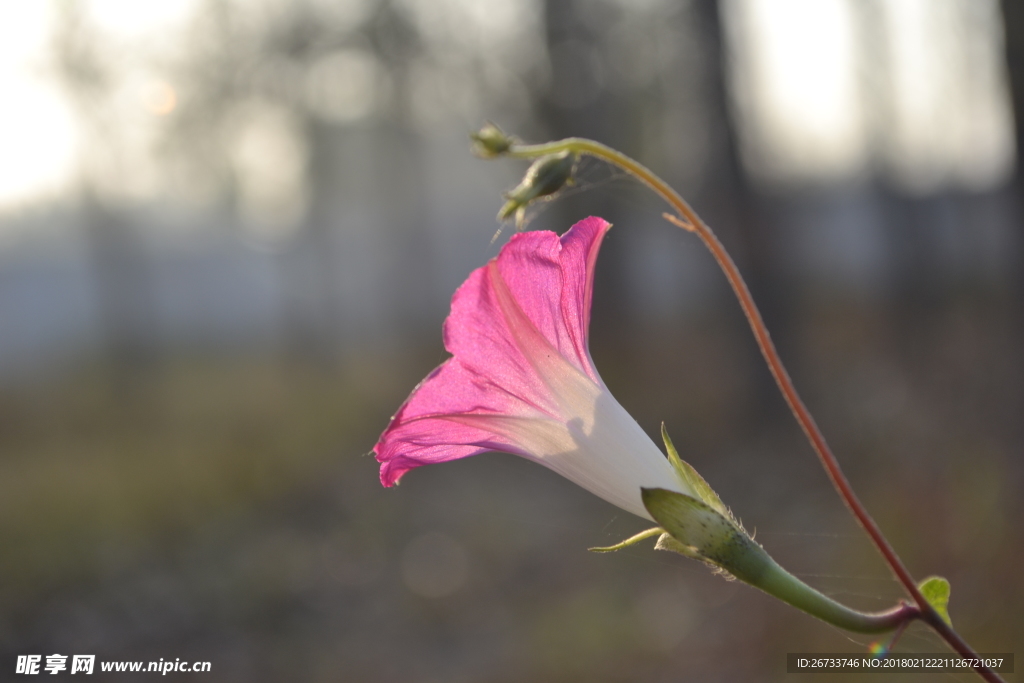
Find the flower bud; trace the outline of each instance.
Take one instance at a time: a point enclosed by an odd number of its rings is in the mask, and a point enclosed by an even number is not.
[[[541,157],[530,166],[519,185],[505,195],[507,201],[498,213],[498,220],[505,221],[515,213],[518,219],[529,204],[542,197],[552,195],[571,183],[577,159],[576,155],[568,150],[559,153]]]
[[[495,124],[488,122],[477,132],[471,134],[472,143],[471,148],[474,154],[481,158],[488,159],[500,156],[507,152],[516,141],[514,137],[507,135]]]

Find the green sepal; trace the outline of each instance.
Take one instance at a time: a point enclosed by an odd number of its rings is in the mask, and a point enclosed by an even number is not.
[[[937,576],[932,576],[925,579],[919,583],[918,587],[922,594],[928,602],[936,611],[947,625],[952,626],[951,620],[948,613],[948,605],[950,597],[951,588],[947,579]]]
[[[703,561],[703,559],[693,546],[685,545],[666,532],[661,535],[655,545],[655,550],[660,550],[673,552],[695,559]]]
[[[667,539],[659,540],[659,546],[714,565],[742,580],[756,585],[771,560],[762,548],[747,535],[727,514],[723,514],[706,503],[693,497],[665,489],[645,489],[641,490],[645,507],[671,538],[683,547],[679,547]]]
[[[664,534],[664,529],[659,527],[655,527],[641,532],[617,544],[606,547],[594,547],[587,549],[592,552],[600,552],[600,553],[617,551],[635,544],[646,539],[659,534]]]
[[[693,467],[681,459],[668,434],[664,422],[661,426],[661,433],[669,460],[684,486],[695,493],[697,498],[728,519],[733,520],[732,515],[716,493]]]

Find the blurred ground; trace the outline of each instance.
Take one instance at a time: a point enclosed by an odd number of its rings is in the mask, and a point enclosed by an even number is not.
[[[7,652],[96,652],[109,659],[188,658],[213,660],[216,680],[489,681],[649,680],[783,678],[785,651],[859,651],[868,640],[849,637],[689,561],[637,547],[609,557],[585,552],[639,530],[641,524],[551,474],[514,457],[496,454],[414,472],[395,490],[382,489],[367,450],[415,377],[432,365],[434,352],[328,370],[278,359],[188,359],[134,378],[130,393],[119,393],[96,371],[4,397],[3,464],[3,640]],[[898,335],[862,308],[812,312],[800,323],[798,379],[862,496],[916,575],[939,572],[953,581],[953,620],[981,649],[1012,650],[1022,640],[1015,605],[1020,605],[1020,460],[1012,450],[1020,438],[1021,365],[992,362],[1020,344],[1020,336],[998,317],[999,304],[949,306],[928,331]],[[639,347],[608,334],[595,339],[594,356],[611,387],[651,432],[664,417],[678,444],[781,562],[833,596],[866,609],[888,606],[901,594],[883,564],[841,507],[805,444],[778,404],[770,420],[758,420],[751,383],[723,339],[745,344],[715,315],[690,328],[654,331]],[[935,638],[919,629],[904,640],[907,651],[942,651]]]

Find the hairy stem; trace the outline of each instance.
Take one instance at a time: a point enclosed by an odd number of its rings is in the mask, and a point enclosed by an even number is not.
[[[898,579],[920,610],[920,618],[930,625],[952,648],[965,657],[977,658],[976,654],[959,635],[948,626],[922,594],[909,572],[855,493],[815,421],[799,395],[778,353],[748,288],[737,267],[713,231],[705,224],[680,195],[663,180],[637,161],[601,143],[581,138],[568,138],[563,140],[535,145],[514,144],[506,151],[507,156],[527,159],[566,151],[593,156],[615,165],[637,178],[665,200],[678,214],[678,218],[670,217],[673,223],[698,235],[720,266],[736,296],[753,332],[758,345],[783,396],[808,439],[840,496],[874,543]],[[988,667],[977,666],[976,670],[985,680],[995,683],[1003,680]]]

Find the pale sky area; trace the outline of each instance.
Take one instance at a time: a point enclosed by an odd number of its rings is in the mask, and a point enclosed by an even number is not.
[[[72,114],[56,88],[48,84],[44,73],[47,41],[52,19],[50,2],[4,2],[0,7],[0,136],[0,207],[54,193],[67,182],[74,161],[76,140]]]
[[[847,0],[729,0],[725,6],[730,42],[734,49],[731,76],[740,107],[746,160],[757,174],[770,180],[847,180],[880,163],[908,188],[925,191],[947,184],[983,189],[1002,182],[1013,166],[1012,115],[1006,90],[997,0],[890,0],[878,4],[888,42],[881,46],[889,67],[884,111],[872,111],[865,103],[865,82],[855,5]],[[73,182],[84,147],[74,110],[48,71],[48,48],[60,3],[41,1],[0,2],[0,210],[58,198]],[[176,35],[199,4],[197,0],[92,0],[83,3],[90,19],[110,41],[131,55],[174,48]],[[135,76],[125,109],[143,131],[148,121],[175,108],[177,93],[165,83],[144,73]],[[143,185],[147,175],[140,169],[136,177]],[[139,65],[124,64],[130,72]]]
[[[53,77],[49,49],[60,3],[45,0],[0,2],[0,132],[0,209],[53,197],[66,190],[75,173],[81,141],[74,110]],[[129,50],[172,41],[174,33],[190,15],[198,3],[194,0],[161,0],[157,2],[137,2],[133,0],[90,0],[84,3],[89,18],[105,37]],[[139,116],[153,115],[155,109],[174,105],[167,99],[172,96],[156,82],[139,91]]]
[[[1013,168],[1013,114],[1006,79],[1001,25],[997,0],[887,0],[878,3],[843,0],[727,0],[725,16],[734,55],[731,72],[745,136],[745,160],[755,173],[770,181],[840,180],[859,176],[871,164],[882,167],[908,190],[924,192],[951,185],[981,190],[999,184]]]

